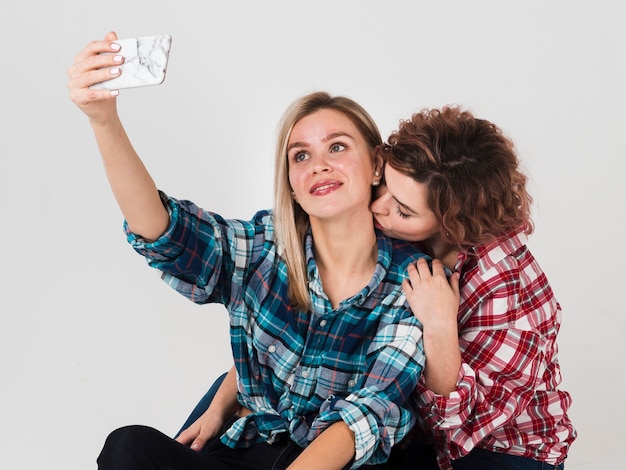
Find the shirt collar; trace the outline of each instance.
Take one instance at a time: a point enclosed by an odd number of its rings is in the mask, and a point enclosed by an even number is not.
[[[516,252],[523,246],[527,244],[528,237],[525,231],[525,227],[520,227],[508,233],[506,236],[485,244],[471,247],[469,250],[460,252],[455,265],[455,271],[459,271],[467,259],[471,257],[476,258],[480,272],[486,272],[508,256]]]
[[[391,240],[385,236],[378,230],[376,230],[378,258],[374,274],[367,285],[359,292],[352,297],[343,301],[337,310],[342,310],[350,306],[362,304],[372,291],[374,291],[385,278],[392,262],[393,245]],[[327,297],[323,290],[318,268],[314,257],[312,229],[309,228],[305,238],[305,254],[306,258],[309,289],[314,297],[314,305],[316,304],[315,298],[322,298],[328,301]]]

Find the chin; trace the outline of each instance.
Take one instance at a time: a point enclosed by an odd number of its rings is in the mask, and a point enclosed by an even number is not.
[[[406,235],[402,234],[392,231],[387,230],[383,230],[383,233],[388,237],[402,240],[407,241],[412,241]]]

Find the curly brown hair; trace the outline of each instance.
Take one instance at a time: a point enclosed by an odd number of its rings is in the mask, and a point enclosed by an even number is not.
[[[390,135],[385,154],[388,165],[428,187],[428,205],[435,214],[442,227],[441,231],[448,241],[461,249],[489,242],[506,235],[513,230],[523,226],[528,235],[534,230],[530,214],[532,199],[526,188],[527,177],[520,171],[518,157],[512,141],[494,124],[486,120],[474,118],[473,114],[456,106],[447,106],[440,109],[426,109],[414,114],[410,120],[401,121],[399,128]]]

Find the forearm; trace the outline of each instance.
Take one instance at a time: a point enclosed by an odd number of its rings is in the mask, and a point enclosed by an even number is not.
[[[426,361],[424,371],[424,379],[428,388],[436,394],[447,396],[456,388],[456,383],[461,365],[461,355],[458,334],[457,316],[460,300],[459,273],[455,273],[448,279],[442,262],[436,259],[432,261],[432,273],[423,257],[414,265],[410,265],[407,269],[409,278],[403,282],[403,289],[414,314],[423,325],[423,338]]]
[[[240,406],[237,400],[236,370],[234,366],[228,372],[210,404],[207,413],[213,413],[219,416],[224,420],[236,413]]]
[[[215,394],[207,410],[194,422],[183,431],[179,435],[176,440],[182,444],[187,445],[194,450],[201,450],[209,440],[218,436],[223,430],[225,422],[236,412],[238,406],[236,398],[236,378],[234,366],[225,377],[220,387]]]
[[[168,212],[161,202],[155,184],[132,146],[120,121],[117,111],[117,92],[90,88],[93,84],[110,79],[119,71],[119,46],[115,42],[118,36],[113,32],[109,32],[102,41],[92,41],[75,56],[74,62],[68,70],[68,88],[72,101],[88,116],[100,151],[107,176],[115,197],[132,231],[136,234],[149,241],[155,240],[167,229],[169,222]]]
[[[427,387],[436,394],[446,396],[456,389],[457,380],[462,361],[458,336],[458,329],[455,324],[450,326],[442,331],[424,331],[424,349],[426,357],[426,363],[424,371],[424,379]]]
[[[109,183],[119,206],[131,230],[149,241],[157,239],[166,229],[169,223],[169,216],[161,201],[155,184],[140,158],[135,151],[117,115],[105,122],[92,120],[91,123],[102,158]]]
[[[288,468],[288,470],[306,470],[310,469],[321,470],[339,470],[345,467],[353,458],[355,454],[355,438],[354,434],[342,420],[333,424],[329,427],[312,442]]]

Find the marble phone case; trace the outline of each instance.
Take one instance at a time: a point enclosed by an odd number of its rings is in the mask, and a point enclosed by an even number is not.
[[[138,87],[161,84],[164,80],[168,61],[171,42],[171,36],[166,34],[138,37],[118,40],[114,41],[122,47],[116,54],[124,56],[125,60],[121,67],[122,71],[120,75],[109,80],[94,84],[89,88],[115,90],[125,88]]]

